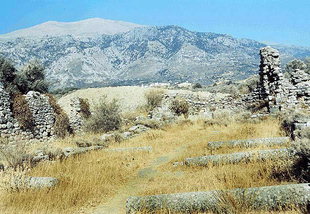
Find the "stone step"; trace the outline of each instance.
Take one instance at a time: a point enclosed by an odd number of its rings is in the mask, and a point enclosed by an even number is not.
[[[227,141],[207,142],[207,147],[212,150],[226,147],[231,148],[237,147],[244,148],[248,148],[262,146],[273,146],[278,145],[280,146],[285,145],[290,142],[290,138],[288,137],[275,137],[271,138],[267,138],[247,139],[237,140]]]
[[[138,197],[134,196],[128,198],[126,204],[126,213],[130,214],[142,211],[149,213],[160,210],[169,211],[172,213],[177,212],[183,213],[202,212],[206,212],[227,213],[231,203],[236,202],[242,204],[243,209],[245,206],[251,210],[270,210],[284,208],[287,206],[294,206],[306,209],[310,202],[310,183],[306,183],[302,184],[294,184],[249,188],[241,188],[229,190],[218,190],[203,192],[193,192],[170,194],[155,195]]]
[[[214,165],[225,164],[234,164],[242,162],[257,161],[261,161],[273,159],[281,159],[286,158],[293,157],[293,151],[292,151],[288,149],[272,149],[270,150],[262,150],[245,152],[241,152],[226,154],[213,155],[188,158],[185,159],[184,164],[189,166],[193,165],[200,166],[207,166],[210,164]]]

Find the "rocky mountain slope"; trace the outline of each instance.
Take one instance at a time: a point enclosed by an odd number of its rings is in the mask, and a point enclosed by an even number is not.
[[[31,59],[36,58],[40,59],[46,67],[47,77],[53,88],[102,86],[107,85],[125,85],[167,81],[179,82],[186,81],[197,82],[208,84],[225,79],[237,80],[245,78],[257,72],[259,61],[259,49],[266,44],[247,39],[238,39],[222,34],[193,32],[177,26],[149,27],[130,24],[121,27],[119,22],[113,27],[111,23],[109,30],[104,32],[103,27],[96,30],[96,21],[100,20],[96,18],[90,32],[87,27],[80,30],[77,26],[83,26],[83,23],[74,23],[75,27],[67,27],[54,34],[31,36],[23,36],[32,34],[15,32],[13,36],[6,35],[0,37],[0,54],[9,58],[19,66]],[[283,57],[284,62],[296,57],[310,56],[310,48],[281,47],[285,51]]]

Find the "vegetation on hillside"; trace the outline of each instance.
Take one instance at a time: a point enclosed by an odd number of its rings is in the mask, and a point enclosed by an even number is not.
[[[30,91],[37,91],[43,93],[48,93],[48,84],[45,78],[44,67],[39,61],[35,60],[31,61],[27,64],[19,71],[13,66],[12,62],[4,58],[0,57],[0,81],[4,87],[11,95],[16,94],[25,94]]]
[[[119,129],[121,126],[122,120],[120,112],[120,107],[117,100],[115,99],[109,102],[106,96],[103,96],[95,107],[93,112],[89,117],[85,124],[85,127],[86,131],[95,132],[93,133],[107,132]]]

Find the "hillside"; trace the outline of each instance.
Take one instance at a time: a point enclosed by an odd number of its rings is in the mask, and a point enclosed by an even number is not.
[[[143,27],[133,24],[124,24],[120,22],[92,20],[90,26],[85,25],[85,21],[63,24],[51,22],[47,23],[0,37],[0,54],[10,59],[19,66],[34,58],[40,59],[46,67],[47,77],[53,88],[78,87],[94,87],[112,85],[131,85],[154,82],[179,82],[188,81],[209,84],[222,80],[234,80],[243,79],[257,72],[259,60],[259,49],[266,45],[250,39],[239,39],[223,34],[193,32],[177,26]],[[283,45],[283,64],[296,57],[300,58],[310,55],[310,48],[287,47]],[[100,27],[99,23],[106,23],[107,29]],[[47,29],[47,31],[41,30],[46,35],[40,37],[40,29]],[[88,36],[80,36],[88,33]]]

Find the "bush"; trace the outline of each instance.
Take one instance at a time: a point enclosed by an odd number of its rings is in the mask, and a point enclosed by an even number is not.
[[[191,87],[194,89],[202,88],[202,85],[200,83],[196,83]]]
[[[41,93],[47,93],[48,91],[48,84],[45,79],[44,69],[43,65],[38,62],[39,61],[33,60],[35,61],[30,61],[28,64],[23,67],[22,71],[18,74],[17,79],[17,84],[20,91],[25,94],[30,91],[37,91]]]
[[[18,93],[19,91],[16,84],[16,79],[17,71],[13,65],[12,64],[12,63],[5,59],[1,57],[0,58],[0,81],[3,85],[7,92],[9,92],[11,95],[14,94]]]
[[[49,103],[53,109],[55,114],[55,118],[54,127],[55,135],[60,138],[63,138],[70,134],[74,133],[73,132],[72,128],[70,127],[70,123],[69,118],[65,112],[63,110],[58,104],[54,96],[50,94],[46,94],[46,96],[48,96]]]
[[[120,128],[122,120],[121,118],[119,106],[118,101],[114,99],[110,102],[107,101],[107,97],[105,96],[100,99],[99,103],[95,106],[93,114],[88,119],[85,124],[85,129],[88,131],[96,133],[105,132],[116,130]]]
[[[0,145],[2,145],[2,147],[0,147],[0,160],[5,160],[7,163],[9,168],[16,170],[21,169],[19,170],[24,170],[33,166],[34,164],[32,160],[32,156],[28,154],[24,143],[16,143],[16,146],[13,147],[9,145],[9,143],[8,139],[4,138],[0,138]]]
[[[56,136],[60,138],[64,138],[68,135],[73,133],[73,131],[70,125],[70,122],[68,117],[66,113],[64,112],[60,113],[62,114],[58,114],[55,116],[54,131]]]
[[[146,107],[148,111],[151,111],[157,107],[160,106],[161,103],[163,98],[164,91],[159,89],[153,89],[145,93],[145,97],[147,102]]]
[[[91,114],[88,100],[87,99],[79,98],[81,111],[82,117],[87,119],[88,118],[92,115]]]
[[[12,110],[14,118],[18,121],[21,128],[27,130],[25,129],[33,130],[34,126],[35,126],[33,116],[28,104],[24,96],[19,94],[12,96]]]
[[[296,153],[295,155],[296,159],[296,160],[293,165],[293,172],[296,178],[302,182],[310,182],[310,139],[303,139],[295,144],[293,147],[293,148]]]
[[[174,99],[171,104],[170,106],[170,110],[172,111],[179,116],[183,114],[185,118],[188,118],[189,110],[189,105],[187,101],[182,99]]]

